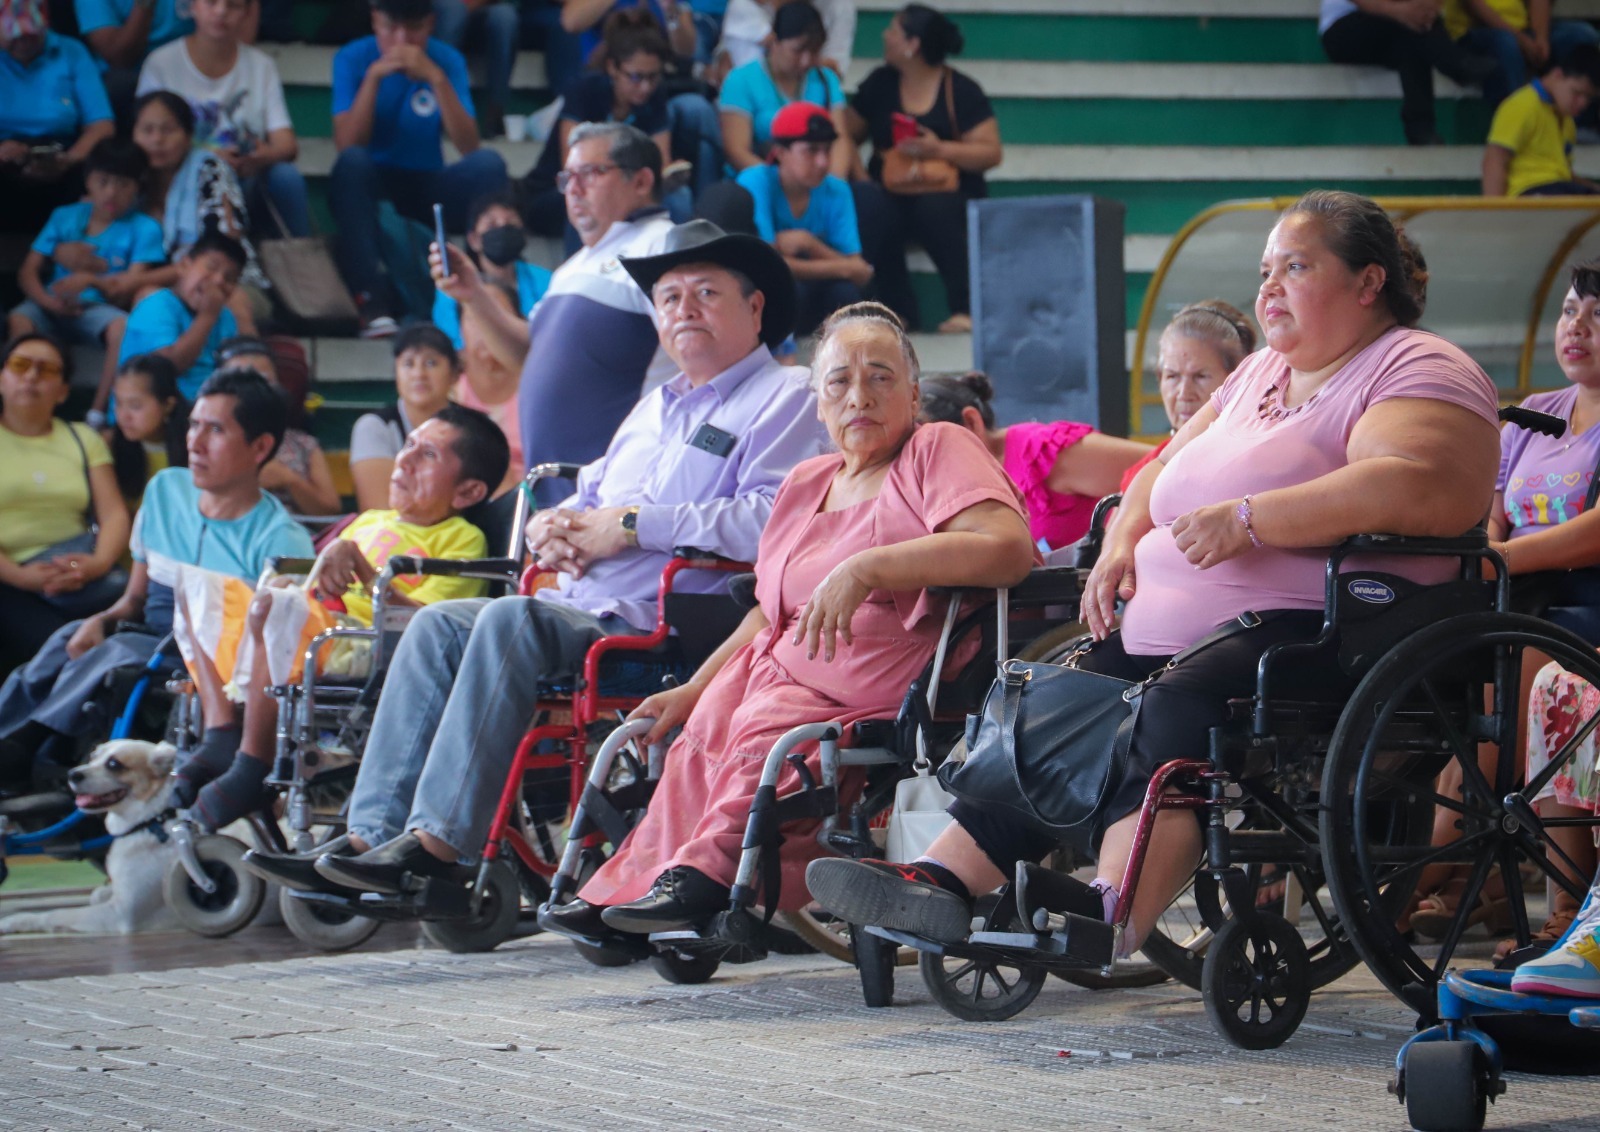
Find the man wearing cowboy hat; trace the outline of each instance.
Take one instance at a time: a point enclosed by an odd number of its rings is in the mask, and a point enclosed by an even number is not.
[[[603,457],[583,470],[573,497],[532,517],[526,531],[527,546],[543,567],[560,572],[558,585],[535,596],[434,603],[408,625],[388,674],[349,808],[350,843],[320,857],[250,855],[255,871],[294,888],[402,892],[412,876],[441,875],[454,862],[477,858],[521,735],[533,715],[540,685],[577,672],[589,646],[607,634],[647,631],[655,625],[659,575],[674,547],[691,546],[751,561],[780,483],[794,465],[828,447],[804,369],[777,365],[769,349],[792,329],[795,307],[793,280],[779,253],[755,237],[728,234],[704,220],[675,227],[660,254],[622,260],[629,275],[653,299],[661,343],[682,371],[642,399],[618,430]],[[718,578],[690,574],[680,588],[713,588]]]

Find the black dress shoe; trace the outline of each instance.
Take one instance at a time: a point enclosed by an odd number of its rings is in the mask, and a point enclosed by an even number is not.
[[[600,917],[606,925],[619,931],[642,934],[686,928],[725,909],[730,899],[729,890],[698,871],[687,867],[674,867],[661,875],[646,896],[630,903],[604,908]]]
[[[315,871],[315,862],[325,855],[350,856],[353,852],[348,835],[344,835],[303,853],[285,854],[266,853],[259,850],[250,850],[245,853],[241,863],[246,870],[262,878],[291,889],[336,894],[355,894],[355,890],[331,883]]]
[[[449,878],[458,874],[460,867],[453,863],[441,861],[426,850],[416,835],[409,832],[356,856],[323,855],[314,862],[314,870],[325,880],[359,890],[389,894],[400,894],[415,890],[423,879]]]
[[[546,905],[540,908],[536,917],[538,925],[545,930],[568,937],[577,936],[590,939],[603,938],[615,935],[615,931],[604,923],[601,916],[604,909],[580,899],[574,899],[563,905]]]

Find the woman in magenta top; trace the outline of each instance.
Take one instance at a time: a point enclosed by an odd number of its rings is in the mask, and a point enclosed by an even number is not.
[[[1108,791],[1085,848],[1098,849],[1098,879],[1080,890],[1080,914],[1109,915],[1124,875],[1142,796],[1155,769],[1172,758],[1206,758],[1210,728],[1224,721],[1228,699],[1253,693],[1258,657],[1275,641],[1311,639],[1320,626],[1328,549],[1352,535],[1369,531],[1448,537],[1473,528],[1491,504],[1498,449],[1496,390],[1485,373],[1458,348],[1414,327],[1421,314],[1425,274],[1381,207],[1355,194],[1318,191],[1305,195],[1280,218],[1264,249],[1256,314],[1269,348],[1250,357],[1131,485],[1086,588],[1082,614],[1097,642],[1077,658],[1081,668],[1138,680],[1247,610],[1261,614],[1261,625],[1228,636],[1160,674],[1146,689],[1121,783]],[[1057,841],[1013,812],[998,813],[957,801],[952,825],[931,846],[927,857],[902,874],[870,862],[817,861],[807,874],[814,897],[850,922],[879,924],[946,941],[966,937],[971,897],[1004,884],[1021,859],[1039,860]],[[1172,809],[1157,815],[1124,949],[1134,951],[1201,859],[1201,828],[1192,815]],[[1322,696],[1349,684],[1331,648],[1298,661],[1294,683],[1314,686]],[[1427,577],[1416,559],[1388,565],[1396,573]],[[1107,753],[1067,750],[1061,756],[1103,760]],[[1127,604],[1118,628],[1118,598]]]
[[[975,370],[963,375],[926,377],[921,384],[921,420],[957,423],[980,438],[1019,488],[1026,503],[1032,537],[1045,549],[1058,549],[1078,541],[1087,532],[1094,505],[1100,498],[1117,490],[1125,469],[1150,452],[1149,446],[1096,432],[1090,425],[1075,422],[1025,423],[998,428],[992,404],[994,389],[988,376]]]
[[[781,485],[761,540],[757,569],[757,608],[685,685],[648,698],[633,715],[657,720],[646,741],[655,743],[682,724],[647,813],[614,855],[580,890],[580,899],[540,915],[542,925],[567,934],[639,933],[685,926],[726,908],[751,805],[769,749],[782,734],[801,723],[893,716],[912,681],[935,655],[945,599],[927,591],[935,586],[993,587],[1014,584],[1027,574],[1034,559],[1016,491],[982,445],[964,431],[944,424],[916,425],[917,377],[915,351],[897,316],[875,303],[845,306],[826,321],[812,367],[820,416],[839,452],[798,464]],[[816,821],[784,826],[782,907],[807,903],[800,870],[823,850],[815,838]],[[778,792],[799,788],[801,772],[785,767]],[[815,744],[803,748],[810,775],[819,774]],[[839,785],[845,796],[861,782],[855,776]]]

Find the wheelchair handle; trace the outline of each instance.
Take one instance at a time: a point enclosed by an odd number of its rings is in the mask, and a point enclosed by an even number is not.
[[[1560,438],[1566,432],[1567,422],[1558,416],[1520,407],[1513,406],[1499,409],[1499,419],[1503,422],[1510,423],[1520,428],[1544,434],[1553,438]]]
[[[463,559],[465,560],[430,558],[407,555],[396,555],[388,559],[385,570],[391,576],[420,574],[424,575],[480,578],[491,581],[502,581],[515,576],[521,563],[509,558]]]
[[[267,562],[272,573],[280,575],[305,575],[310,573],[315,563],[315,559],[290,556],[272,556]]]
[[[524,482],[531,484],[539,479],[552,478],[562,478],[576,480],[584,465],[576,463],[564,462],[543,462],[531,466]]]

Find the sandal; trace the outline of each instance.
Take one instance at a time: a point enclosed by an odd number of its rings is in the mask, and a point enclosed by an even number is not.
[[[1409,926],[1419,935],[1438,940],[1445,936],[1458,916],[1460,897],[1466,886],[1466,878],[1453,878],[1443,890],[1422,896],[1410,915]],[[1510,929],[1512,922],[1509,900],[1503,895],[1490,895],[1490,885],[1486,885],[1480,893],[1478,904],[1466,916],[1465,929],[1482,923],[1491,934],[1500,934]]]
[[[1494,957],[1495,967],[1502,969],[1513,968],[1528,960],[1542,956],[1563,937],[1577,916],[1579,908],[1574,906],[1556,909],[1537,932],[1532,933],[1528,945],[1519,948],[1515,939],[1504,940],[1497,946]]]

